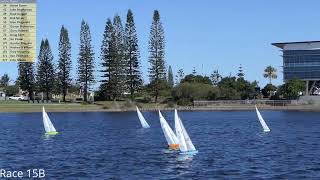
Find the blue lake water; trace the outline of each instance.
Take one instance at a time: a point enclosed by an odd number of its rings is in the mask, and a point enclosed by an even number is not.
[[[192,157],[181,155],[177,152],[168,151],[166,142],[161,130],[157,112],[142,112],[150,125],[151,129],[142,129],[135,112],[108,113],[104,112],[86,113],[48,113],[53,123],[60,134],[49,138],[44,136],[44,132],[41,113],[0,113],[0,169],[25,171],[29,169],[38,168],[44,169],[47,178],[62,179],[92,178],[97,179],[189,179],[229,179],[233,178],[250,179],[270,178],[275,179],[293,179],[320,178],[320,112],[298,112],[260,111],[272,131],[264,134],[254,111],[239,111],[195,112],[181,111],[179,114],[191,138],[199,153]],[[162,112],[169,123],[173,127],[173,112],[166,111]]]

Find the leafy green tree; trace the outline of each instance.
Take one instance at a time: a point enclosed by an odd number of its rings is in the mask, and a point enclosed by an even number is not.
[[[195,77],[197,73],[195,67],[193,67],[192,73]]]
[[[188,75],[186,75],[181,81],[181,83],[187,82],[192,83],[200,83],[212,85],[212,83],[209,77],[205,76],[190,74]]]
[[[237,75],[239,77],[237,78],[244,79],[245,74],[244,73],[242,65],[240,64]]]
[[[68,90],[68,92],[74,94],[78,94],[80,89],[80,85],[75,82],[73,83],[71,83],[71,85]]]
[[[267,84],[261,91],[263,95],[263,96],[268,97],[272,94],[270,93],[277,91],[277,87],[271,84]]]
[[[6,98],[8,96],[12,96],[18,94],[19,92],[19,86],[16,84],[12,85],[9,85],[5,87]]]
[[[173,89],[172,95],[179,105],[191,105],[194,100],[214,100],[218,98],[219,94],[219,90],[217,87],[213,87],[212,85],[202,83],[194,82],[192,83],[188,82],[184,82],[186,83],[181,83]]]
[[[94,73],[94,55],[91,36],[89,25],[84,21],[83,20],[81,24],[80,37],[80,48],[78,62],[78,82],[82,85],[83,89],[83,91],[84,101],[87,102],[88,92],[89,88],[90,90],[90,85],[92,85],[95,81],[93,71]]]
[[[115,100],[123,94],[126,89],[126,81],[127,65],[128,63],[125,58],[125,46],[124,42],[123,29],[120,16],[116,15],[112,23],[110,19],[108,19],[106,25],[105,29],[104,36],[101,48],[101,58],[103,62],[102,64],[103,68],[102,72],[104,72],[103,76],[105,79],[101,82],[105,83],[101,85],[100,88],[105,89],[105,95]],[[103,95],[103,91],[99,91],[102,93]]]
[[[238,78],[236,82],[236,89],[240,94],[241,99],[248,99],[252,98],[256,95],[255,88],[257,86],[256,82],[251,83],[243,78]]]
[[[174,82],[172,69],[170,65],[168,71],[168,84],[171,88],[172,87],[174,86]]]
[[[129,8],[127,15],[127,21],[126,21],[124,37],[125,41],[125,61],[127,62],[127,66],[126,71],[127,79],[126,83],[129,88],[131,96],[132,98],[134,94],[134,93],[140,90],[141,90],[143,81],[142,80],[141,72],[140,67],[140,53],[138,44],[138,40],[134,19],[133,14],[131,10]]]
[[[269,80],[269,84],[272,84],[272,79],[276,79],[277,77],[277,69],[271,66],[267,66],[265,70],[264,71],[264,75],[263,73],[264,78],[268,78]]]
[[[6,94],[5,98],[5,100],[8,95],[8,90],[10,79],[10,78],[8,74],[3,74],[5,75],[1,76],[0,82],[0,86],[5,92],[5,96]]]
[[[30,100],[34,100],[33,94],[35,90],[35,78],[34,67],[34,63],[30,62],[19,62],[18,65],[18,71],[19,75],[17,81],[17,83],[21,90],[29,92],[28,93],[28,95]]]
[[[58,75],[57,79],[58,91],[63,93],[62,94],[64,103],[66,101],[66,97],[69,86],[70,87],[72,79],[71,80],[71,75],[70,73],[72,65],[71,58],[71,44],[69,38],[68,31],[63,25],[60,32],[59,51],[58,70]]]
[[[176,82],[178,85],[185,76],[183,69],[179,69],[176,76]]]
[[[241,95],[237,90],[237,84],[236,77],[230,76],[231,77],[226,77],[222,78],[220,82],[219,81],[218,86],[219,88],[221,93],[219,99],[230,100],[234,100],[241,99]]]
[[[59,80],[59,77],[57,72],[56,75],[54,77],[54,83],[52,93],[54,95],[61,95],[62,94],[61,91],[60,87],[61,87]]]
[[[164,60],[165,52],[165,45],[164,30],[162,24],[160,20],[160,16],[159,11],[155,10],[154,12],[152,25],[151,27],[149,43],[149,64],[150,62],[149,74],[150,82],[152,82],[152,85],[153,93],[155,97],[155,102],[157,102],[159,94],[159,92],[163,87],[161,86],[162,82],[166,80],[166,76],[165,59]]]
[[[280,86],[279,90],[281,95],[282,94],[285,98],[292,100],[293,99],[297,99],[299,97],[299,93],[304,91],[305,85],[305,84],[302,80],[295,78],[290,80],[281,86]]]
[[[233,76],[229,76],[221,79],[217,86],[219,87],[221,93],[219,99],[231,100],[246,99],[252,98],[256,96],[256,92],[255,89],[257,85],[257,82],[255,81],[252,83],[242,78],[238,78]]]
[[[9,86],[10,78],[8,74],[3,74],[5,75],[1,76],[0,82],[0,86],[3,87]]]
[[[116,88],[116,83],[117,83],[114,79],[115,67],[114,67],[116,59],[116,53],[115,38],[113,26],[112,21],[108,19],[105,26],[105,30],[103,35],[103,39],[101,47],[101,52],[100,59],[102,60],[102,64],[103,70],[100,71],[103,72],[100,88],[100,96],[111,97],[115,88]]]
[[[39,54],[38,58],[37,73],[36,80],[37,78],[37,85],[38,89],[40,92],[44,92],[46,97],[46,100],[50,100],[49,95],[52,91],[54,87],[54,80],[55,75],[54,70],[53,57],[49,43],[48,39],[46,39],[41,41]]]
[[[211,80],[213,85],[216,86],[217,86],[220,81],[222,77],[219,73],[219,71],[218,70],[214,70],[212,74],[211,73],[210,78]]]
[[[122,24],[121,19],[119,15],[115,15],[113,22],[114,34],[114,40],[116,55],[115,53],[114,70],[115,70],[113,76],[114,81],[116,82],[115,87],[113,90],[113,95],[114,99],[121,96],[127,90],[126,83],[126,68],[128,63],[125,58],[124,53],[125,48],[124,43],[124,30]]]

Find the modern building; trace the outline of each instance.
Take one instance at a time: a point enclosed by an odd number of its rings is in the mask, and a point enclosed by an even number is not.
[[[306,90],[305,94],[308,95],[312,94],[317,89],[320,87],[320,41],[304,41],[300,42],[293,42],[273,43],[271,44],[281,49],[283,53],[283,74],[284,82],[294,78],[298,78],[306,82]]]

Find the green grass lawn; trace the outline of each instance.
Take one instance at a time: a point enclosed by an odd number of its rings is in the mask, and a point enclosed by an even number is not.
[[[26,101],[13,101],[9,100],[11,101],[0,101],[0,112],[38,112],[42,111],[42,106],[46,107],[46,111],[63,112],[69,112],[88,111],[97,111],[101,109],[101,107],[97,105],[90,105],[92,104],[85,105],[78,103],[29,103]]]
[[[135,107],[137,106],[141,109],[150,110],[154,110],[167,108],[168,104],[150,103],[139,103],[124,101],[98,101],[93,104],[71,103],[39,103],[35,102],[35,103],[24,101],[6,100],[8,101],[0,101],[0,112],[42,112],[42,106],[44,106],[48,112],[74,112],[97,111],[135,111]]]
[[[168,104],[152,103],[140,103],[124,101],[98,101],[93,104],[71,103],[29,103],[25,101],[19,101],[10,100],[6,101],[0,101],[0,112],[42,112],[42,106],[44,106],[48,112],[76,112],[113,111],[135,111],[135,106],[137,106],[142,110],[150,110],[154,111],[159,110],[172,110],[173,108],[189,110],[191,109],[194,110],[250,110],[254,109],[254,105],[245,105],[233,104],[219,105],[204,107],[197,107],[193,108],[191,107],[177,106],[173,106]],[[311,110],[320,111],[320,106],[308,105],[300,105],[298,106],[286,106],[282,107],[274,106],[262,106],[259,108],[266,109],[275,109],[284,110],[288,109],[297,110]]]

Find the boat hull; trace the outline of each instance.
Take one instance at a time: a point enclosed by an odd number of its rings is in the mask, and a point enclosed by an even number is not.
[[[168,145],[169,149],[174,150],[179,150],[179,144],[172,144]]]
[[[181,152],[178,154],[185,155],[195,155],[199,152],[196,150],[194,151]]]
[[[60,132],[46,132],[48,133],[44,133],[47,135],[56,135]]]

